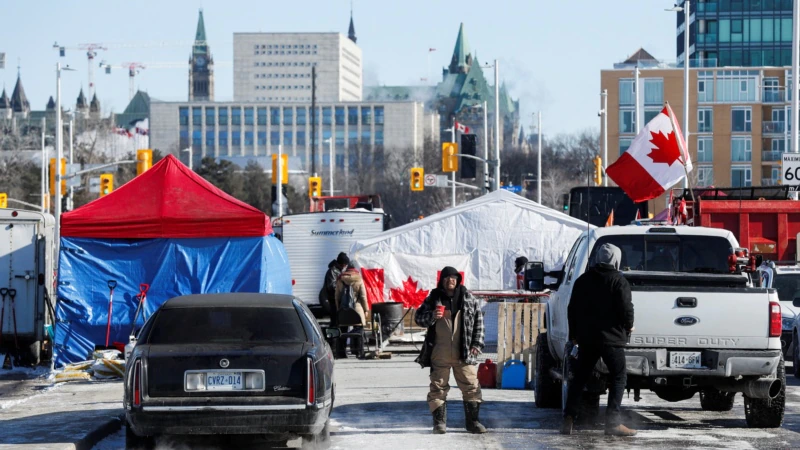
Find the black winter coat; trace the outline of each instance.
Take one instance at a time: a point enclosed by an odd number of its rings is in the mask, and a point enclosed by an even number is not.
[[[629,331],[633,328],[634,320],[634,310],[631,298],[631,287],[620,271],[595,266],[587,271],[576,280],[571,296],[568,311],[569,339],[577,341],[579,345],[592,346],[600,346],[604,345],[616,347],[627,346]]]

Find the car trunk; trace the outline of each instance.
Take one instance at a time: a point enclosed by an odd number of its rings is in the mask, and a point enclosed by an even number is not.
[[[308,350],[306,343],[275,343],[267,345],[243,346],[239,344],[214,344],[150,345],[145,357],[146,383],[148,396],[155,397],[275,396],[305,398],[306,394],[307,362],[306,354]],[[185,371],[201,371],[215,373],[226,371],[236,373],[236,369],[265,371],[264,390],[251,391],[241,390],[210,391],[206,390],[186,392],[185,387]],[[222,367],[221,359],[228,360],[227,367]]]

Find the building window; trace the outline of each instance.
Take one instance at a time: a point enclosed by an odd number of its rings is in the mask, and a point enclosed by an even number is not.
[[[252,108],[245,108],[244,113],[245,111],[245,125],[253,125],[254,123],[254,109]]]
[[[233,107],[231,111],[232,116],[231,119],[231,124],[234,125],[241,125],[241,109],[237,107]]]
[[[189,124],[189,112],[188,107],[180,107],[179,110],[179,117],[180,125],[184,126],[188,126]]]
[[[280,135],[279,131],[271,131],[270,134],[270,143],[273,147],[274,146],[280,145]]]
[[[697,169],[698,173],[697,178],[697,187],[704,187],[713,186],[713,167],[709,166],[699,166]]]
[[[335,110],[335,124],[338,125],[344,125],[345,123],[345,108],[343,107],[336,107]]]
[[[306,135],[305,131],[297,131],[296,134],[296,145],[299,146],[305,146],[306,144]]]
[[[293,123],[293,109],[290,107],[287,107],[283,108],[283,124],[286,126],[291,126]]]
[[[384,107],[382,106],[376,106],[375,109],[375,124],[378,125],[383,125],[384,123]],[[377,134],[376,136],[376,141],[377,139]]]
[[[362,120],[362,125],[370,125],[372,121],[372,111],[370,107],[363,107],[361,108]]]
[[[622,156],[629,148],[632,142],[632,139],[626,139],[619,139],[619,155]]]
[[[355,146],[358,142],[358,133],[357,129],[353,128],[349,128],[348,133],[348,145],[352,147],[353,146]]]
[[[713,109],[698,109],[698,133],[709,133],[713,131]]]
[[[215,145],[215,133],[212,129],[212,131],[206,131],[206,146],[207,148],[211,148],[213,149]]]
[[[259,131],[257,134],[257,142],[258,146],[266,146],[267,142],[267,136],[266,132]]]
[[[774,152],[785,152],[785,146],[786,142],[784,139],[780,138],[781,139],[772,139],[771,144],[771,150]]]
[[[751,175],[751,170],[752,170],[750,166],[732,166],[731,171],[731,187],[748,187],[752,185]]]
[[[708,75],[704,75],[698,74],[698,102],[702,103],[705,102],[713,102],[713,74]]]
[[[733,137],[731,141],[731,162],[748,162],[752,161],[752,141],[750,137]]]
[[[345,136],[344,131],[340,129],[335,132],[335,144],[337,148],[342,148],[344,145],[345,140]]]
[[[305,107],[299,107],[296,111],[297,118],[296,119],[296,124],[299,125],[306,125],[306,117],[307,111]],[[299,137],[298,139],[298,145],[299,143]]]
[[[251,148],[254,144],[254,136],[252,131],[247,131],[244,133],[245,139],[245,146],[251,146]]]
[[[229,108],[225,107],[219,109],[218,121],[219,125],[223,125],[227,126],[228,124],[228,109]]]
[[[239,131],[233,131],[232,134],[232,146],[240,146],[241,144],[241,132]]]
[[[629,110],[621,110],[620,112],[619,133],[634,133],[636,129],[635,124],[635,111]]]
[[[366,146],[370,146],[371,144],[371,131],[368,129],[362,129],[361,140],[362,145]]]
[[[348,108],[348,125],[358,125],[358,108],[353,106],[349,107]]]
[[[375,145],[383,145],[384,143],[384,133],[383,129],[376,129],[375,134]],[[376,118],[377,120],[377,115]]]
[[[293,132],[291,131],[284,131],[283,136],[283,145],[288,147],[294,145],[292,144],[293,138]]]
[[[218,135],[219,139],[219,146],[222,147],[227,147],[228,145],[228,131],[219,131]]]
[[[697,162],[713,162],[713,139],[710,137],[699,137],[697,141]]]
[[[280,108],[276,108],[272,107],[274,108],[270,108],[270,115],[271,119],[270,121],[271,125],[275,126],[279,126],[280,124]]]
[[[216,109],[213,107],[206,107],[205,111],[206,117],[206,126],[210,126],[212,127],[215,125],[216,121]]]
[[[194,130],[192,133],[192,145],[195,149],[199,149],[201,147],[202,143],[202,135],[200,130]]]
[[[751,110],[748,106],[748,108],[737,108],[732,110],[732,132],[751,132],[752,125],[751,122]]]
[[[192,110],[192,124],[197,127],[200,127],[202,123],[202,108],[200,107],[193,107]]]
[[[265,108],[258,108],[257,111],[258,116],[257,121],[258,125],[267,125],[267,109]]]
[[[738,70],[718,71],[716,83],[716,102],[756,102],[757,93],[756,82],[758,78],[758,71]]]
[[[619,79],[619,102],[620,106],[631,106],[635,105],[634,79]]]
[[[643,111],[643,123],[646,124],[648,123],[661,113],[661,109],[656,109],[658,110],[647,110]]]
[[[644,80],[644,104],[647,106],[663,106],[663,79],[655,79],[649,78]]]
[[[323,125],[331,125],[332,121],[332,112],[330,107],[323,107],[322,110],[323,118],[323,122],[322,120]]]

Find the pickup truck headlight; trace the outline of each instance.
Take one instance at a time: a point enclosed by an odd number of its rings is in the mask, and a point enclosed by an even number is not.
[[[793,329],[794,321],[795,323],[795,318],[791,318],[786,317],[782,318],[782,330],[785,331],[789,331]]]

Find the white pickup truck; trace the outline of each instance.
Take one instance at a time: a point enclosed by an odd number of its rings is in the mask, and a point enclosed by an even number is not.
[[[571,377],[569,359],[568,306],[575,280],[587,269],[587,261],[592,261],[595,249],[607,242],[622,249],[620,268],[631,285],[635,314],[634,331],[626,348],[627,388],[633,390],[638,402],[640,389],[649,389],[662,399],[675,402],[689,399],[699,392],[702,409],[710,411],[727,411],[732,409],[736,392],[743,392],[747,425],[751,427],[779,427],[783,420],[785,401],[785,372],[780,340],[781,332],[781,309],[775,289],[755,288],[747,274],[729,272],[728,255],[739,245],[731,232],[725,230],[696,227],[623,226],[592,229],[585,232],[577,240],[568,255],[563,270],[558,273],[558,284],[548,301],[545,316],[547,332],[539,335],[534,379],[536,407],[562,408]],[[605,365],[600,360],[582,398],[585,415],[595,414],[599,406],[599,397],[607,388]]]

